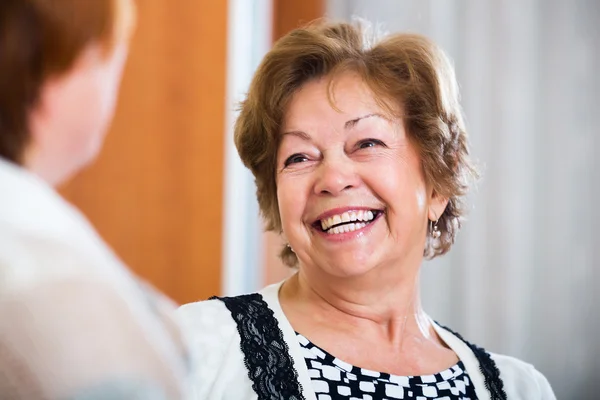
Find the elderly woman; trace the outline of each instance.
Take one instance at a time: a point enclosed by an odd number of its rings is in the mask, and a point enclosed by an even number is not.
[[[276,43],[257,70],[236,125],[235,138],[241,158],[255,176],[260,207],[269,229],[281,233],[289,243],[282,251],[283,262],[298,269],[293,276],[258,293],[228,298],[217,298],[183,306],[181,312],[194,339],[200,369],[196,378],[196,399],[463,399],[554,399],[554,395],[546,379],[530,365],[510,357],[492,354],[468,342],[457,334],[433,321],[420,306],[419,273],[423,260],[445,254],[454,242],[464,211],[462,200],[476,172],[471,164],[454,72],[445,54],[429,40],[418,35],[394,34],[372,44],[365,40],[361,27],[347,24],[321,24],[295,30]]]

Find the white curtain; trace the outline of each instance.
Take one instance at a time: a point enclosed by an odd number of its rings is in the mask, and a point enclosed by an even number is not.
[[[364,17],[374,23],[382,23],[388,32],[409,31],[425,34],[440,44],[454,60],[472,144],[472,153],[483,168],[483,179],[471,197],[473,208],[455,246],[447,256],[424,265],[422,282],[425,306],[435,318],[459,331],[467,338],[491,351],[512,355],[532,363],[547,376],[560,399],[600,399],[600,267],[599,247],[600,213],[600,175],[598,121],[600,114],[600,2],[595,0],[563,1],[530,0],[508,1],[461,0],[455,1],[409,0],[328,0],[328,17],[347,20],[354,16]]]

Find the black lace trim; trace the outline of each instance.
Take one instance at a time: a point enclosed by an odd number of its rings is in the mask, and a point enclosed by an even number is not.
[[[464,339],[461,335],[442,325],[438,324],[441,327],[452,333],[466,344],[473,352],[479,363],[481,372],[484,375],[485,385],[491,396],[491,400],[507,400],[507,396],[504,387],[502,379],[500,377],[500,372],[496,364],[488,352],[484,349],[473,344]]]
[[[265,302],[260,294],[250,294],[233,297],[210,297],[222,301],[228,309],[237,325],[241,343],[241,349],[244,354],[245,364],[254,390],[257,394],[259,400],[306,400],[302,394],[302,388],[298,381],[298,376],[289,353],[289,349],[272,311]]]

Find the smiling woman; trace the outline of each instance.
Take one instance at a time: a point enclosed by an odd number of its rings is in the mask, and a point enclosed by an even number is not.
[[[294,250],[286,256],[289,265],[305,259],[303,271],[307,274],[321,275],[324,271],[331,276],[346,277],[362,275],[372,269],[379,274],[389,268],[395,269],[398,262],[404,265],[419,265],[423,257],[428,219],[437,221],[447,203],[447,199],[433,192],[432,185],[426,185],[419,155],[404,127],[401,115],[405,114],[398,104],[392,112],[383,107],[358,73],[344,72],[339,75],[328,76],[309,81],[291,97],[282,124],[284,133],[279,143],[276,178],[278,213],[282,229]],[[304,134],[284,134],[291,131]]]
[[[293,31],[275,44],[257,71],[236,124],[235,139],[242,161],[254,173],[260,207],[269,229],[282,234],[288,241],[281,254],[285,264],[299,268],[293,276],[258,293],[191,304],[180,309],[192,336],[196,338],[202,367],[196,378],[197,398],[373,399],[435,398],[456,399],[551,399],[555,397],[545,378],[533,367],[513,358],[489,353],[433,321],[420,306],[419,275],[422,260],[442,255],[450,249],[461,223],[463,198],[477,172],[469,160],[468,145],[453,68],[440,48],[423,36],[396,33],[380,40],[365,37],[365,29],[355,25],[320,23]]]

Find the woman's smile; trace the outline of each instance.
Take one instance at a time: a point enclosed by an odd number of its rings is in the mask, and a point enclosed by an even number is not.
[[[318,236],[330,241],[339,242],[343,242],[355,239],[362,236],[373,227],[384,213],[382,209],[359,207],[344,207],[330,210],[322,214],[311,224],[311,228]]]

